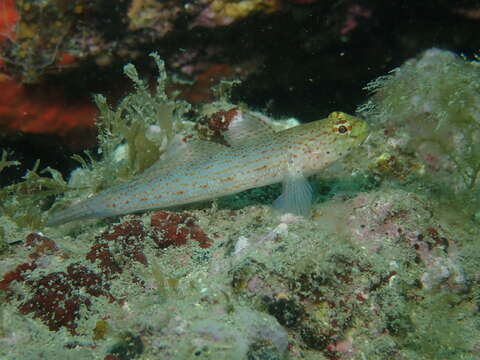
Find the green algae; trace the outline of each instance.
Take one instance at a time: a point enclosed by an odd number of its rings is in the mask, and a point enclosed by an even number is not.
[[[478,199],[480,185],[478,180],[480,175],[480,120],[477,109],[480,105],[480,63],[476,61],[469,61],[451,52],[438,49],[430,49],[417,58],[408,61],[400,67],[391,71],[390,75],[380,77],[369,83],[365,88],[374,94],[367,103],[359,107],[358,111],[375,124],[380,124],[387,129],[405,133],[409,151],[416,152],[426,166],[436,171],[425,171],[431,180],[440,178],[443,183],[456,193],[463,192],[473,192]]]
[[[20,182],[5,187],[0,190],[0,208],[2,211],[2,215],[6,216],[13,220],[18,226],[33,229],[39,229],[43,223],[42,218],[51,201],[52,196],[61,194],[72,189],[66,182],[58,171],[49,167],[39,170],[40,164],[39,159],[32,169],[27,171]]]
[[[169,99],[165,92],[168,80],[164,63],[155,52],[149,55],[154,59],[159,73],[154,91],[151,91],[146,81],[139,78],[135,65],[131,64],[124,65],[124,73],[133,83],[133,91],[127,95],[112,109],[103,95],[98,94],[94,96],[94,100],[99,110],[98,120],[96,124],[98,129],[98,152],[101,156],[101,160],[97,161],[94,157],[87,153],[87,160],[79,156],[75,157],[81,164],[88,174],[94,192],[110,187],[141,173],[155,163],[166,149],[174,137],[182,128],[182,116],[189,110],[189,106],[186,102]]]
[[[146,82],[139,78],[136,68],[133,64],[127,64],[124,68],[124,73],[133,82],[134,90],[120,101],[113,111],[108,105],[106,98],[101,95],[96,95],[94,99],[100,111],[99,120],[97,124],[99,132],[98,140],[103,164],[109,160],[117,164],[117,168],[104,168],[103,172],[110,175],[112,171],[124,180],[142,172],[156,162],[175,136],[181,129],[181,118],[189,110],[189,106],[186,102],[175,100],[170,100],[164,92],[168,82],[164,63],[156,53],[149,54],[155,61],[159,73],[155,90],[151,92]],[[125,161],[119,163],[115,159],[118,147],[123,144],[127,144],[127,153]],[[102,184],[102,188],[112,184]]]
[[[102,157],[98,161],[96,156],[86,151],[83,156],[74,155],[73,159],[79,163],[80,168],[73,172],[68,183],[58,171],[49,167],[41,170],[39,161],[35,164],[34,168],[28,171],[21,181],[0,190],[0,207],[4,215],[14,220],[18,226],[24,226],[33,229],[39,229],[45,224],[45,213],[55,196],[57,200],[51,209],[56,210],[65,206],[73,201],[125,181],[142,172],[156,162],[178,132],[183,128],[182,117],[190,108],[186,102],[170,99],[165,92],[168,81],[164,64],[156,52],[151,54],[159,71],[155,89],[151,92],[146,81],[140,79],[133,64],[127,64],[124,68],[124,73],[133,82],[134,90],[120,101],[114,110],[110,108],[105,97],[98,94],[93,97],[99,111],[96,124],[98,131],[98,152]],[[4,150],[0,162],[0,171],[7,167],[18,165],[17,161],[7,161],[8,153]]]
[[[20,165],[20,162],[11,160],[7,160],[9,156],[11,154],[5,150],[2,150],[2,152],[0,160],[0,172],[2,172],[5,168],[13,166],[17,166]]]

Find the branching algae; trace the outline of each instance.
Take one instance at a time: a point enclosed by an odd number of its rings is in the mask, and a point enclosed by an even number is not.
[[[46,200],[53,195],[64,194],[64,198],[56,202],[54,209],[65,204],[127,180],[131,177],[142,172],[156,161],[182,126],[181,117],[190,108],[186,102],[169,99],[165,93],[167,79],[164,63],[156,53],[151,53],[159,70],[155,92],[152,94],[147,83],[139,77],[133,64],[129,64],[124,67],[125,74],[133,82],[134,91],[121,100],[114,111],[110,108],[105,97],[101,95],[95,95],[94,99],[99,109],[98,122],[97,120],[99,152],[102,159],[98,161],[87,151],[84,157],[77,155],[73,158],[80,163],[81,167],[72,173],[70,181],[66,182],[58,171],[48,168],[39,172],[39,163],[27,173],[22,182],[5,188],[0,191],[0,206],[4,214],[14,219],[18,224],[35,228],[40,227],[42,214],[47,208]],[[0,168],[13,165],[3,155]],[[51,176],[41,176],[47,173]]]
[[[374,122],[381,123],[396,132],[405,133],[410,149],[416,152],[434,178],[439,178],[455,192],[468,191],[479,191],[480,183],[480,63],[476,61],[469,62],[450,52],[431,48],[418,58],[410,60],[400,67],[392,71],[391,75],[383,76],[369,83],[366,88],[374,93],[370,101],[359,108],[360,112]]]

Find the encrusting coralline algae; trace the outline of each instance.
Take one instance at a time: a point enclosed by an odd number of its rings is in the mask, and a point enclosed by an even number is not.
[[[312,181],[318,197],[309,216],[302,219],[273,213],[269,204],[281,190],[273,187],[228,196],[222,200],[174,211],[164,210],[53,227],[44,227],[52,196],[65,192],[65,198],[57,200],[54,210],[129,179],[149,162],[127,160],[118,150],[132,147],[125,134],[102,131],[101,147],[105,160],[86,162],[67,183],[51,169],[52,179],[34,169],[23,182],[1,190],[0,234],[6,244],[0,258],[0,300],[1,304],[0,357],[6,359],[60,358],[65,359],[278,359],[475,359],[478,349],[479,245],[479,227],[475,217],[478,201],[478,183],[474,175],[476,149],[467,146],[469,131],[474,137],[476,126],[473,108],[480,98],[476,84],[478,67],[448,52],[434,49],[400,67],[392,76],[379,81],[365,116],[371,132],[367,141],[321,174],[322,178]],[[106,129],[129,129],[115,123],[127,112],[134,122],[136,108],[143,100],[153,107],[159,95],[147,95],[139,86],[120,110],[102,109],[113,122]],[[179,133],[196,137],[192,124],[177,118]],[[454,134],[455,148],[433,146],[446,134]],[[216,121],[227,115],[234,105],[217,103]],[[445,116],[464,95],[463,107],[455,107],[459,118]],[[414,99],[423,99],[424,106],[412,107]],[[38,206],[30,211],[30,217],[25,217],[26,206]],[[137,126],[147,132],[154,124]],[[109,136],[117,137],[107,150]],[[115,176],[102,180],[110,170]],[[153,135],[137,133],[138,139]],[[4,155],[2,164],[12,165]],[[428,104],[428,113],[418,112]]]

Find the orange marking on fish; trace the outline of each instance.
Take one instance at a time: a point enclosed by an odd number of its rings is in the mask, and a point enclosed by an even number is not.
[[[259,171],[263,170],[267,168],[267,165],[263,165],[263,166],[253,169],[255,171]]]

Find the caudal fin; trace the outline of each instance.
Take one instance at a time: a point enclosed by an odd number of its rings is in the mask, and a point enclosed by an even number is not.
[[[86,200],[62,210],[52,213],[49,217],[47,222],[47,226],[54,226],[77,220],[94,217],[96,216],[95,213],[88,204],[89,200]]]

